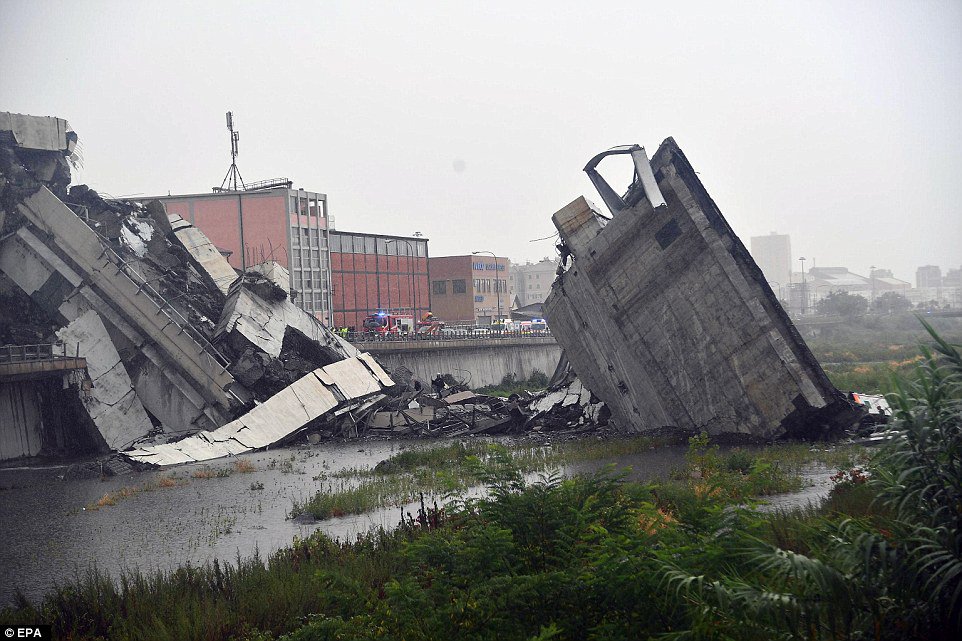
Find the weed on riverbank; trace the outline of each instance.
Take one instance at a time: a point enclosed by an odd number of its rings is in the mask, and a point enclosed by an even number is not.
[[[675,639],[946,640],[959,638],[962,614],[962,361],[958,348],[941,342],[891,400],[896,418],[886,446],[863,467],[842,469],[825,504],[769,514],[752,509],[753,495],[774,490],[792,478],[791,466],[820,452],[794,450],[774,464],[765,454],[741,449],[722,454],[700,436],[691,441],[685,468],[673,480],[654,484],[632,483],[614,471],[568,479],[546,472],[533,482],[507,449],[489,449],[487,456],[466,455],[464,465],[488,488],[484,495],[452,502],[443,510],[390,531],[377,530],[343,543],[317,533],[271,555],[151,574],[130,573],[117,583],[96,571],[54,591],[41,605],[21,601],[0,613],[0,623],[51,622],[56,638],[312,640],[341,639]],[[434,453],[401,459],[398,471],[367,478],[389,479],[418,473]]]

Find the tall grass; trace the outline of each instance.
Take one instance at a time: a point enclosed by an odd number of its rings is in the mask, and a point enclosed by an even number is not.
[[[957,639],[962,631],[962,357],[957,346],[947,343],[926,323],[935,345],[933,350],[922,347],[923,359],[911,380],[896,380],[897,392],[888,397],[896,418],[884,449],[872,460],[867,477],[859,470],[837,475],[838,485],[816,519],[802,519],[781,513],[772,518],[770,534],[777,546],[749,536],[739,536],[749,572],[692,572],[671,561],[663,564],[662,575],[667,588],[684,598],[691,619],[684,634],[691,638],[722,638],[733,634],[740,638],[875,639]],[[809,529],[802,537],[792,535],[801,521]]]
[[[744,449],[722,454],[700,436],[691,441],[685,472],[664,483],[639,484],[610,473],[567,479],[545,472],[535,481],[505,448],[486,449],[483,456],[463,455],[464,466],[489,488],[485,495],[459,501],[431,519],[337,543],[318,533],[270,556],[154,574],[129,573],[118,582],[95,572],[58,588],[39,605],[22,601],[0,613],[0,623],[50,621],[56,638],[265,639],[583,639],[604,640],[646,638],[703,639],[946,640],[960,638],[962,476],[962,361],[957,348],[937,339],[913,380],[901,382],[891,400],[896,416],[887,446],[865,468],[840,473],[827,503],[767,515],[751,509],[751,495],[791,482],[793,467],[814,452],[797,449],[777,460]],[[370,481],[424,473],[442,454],[425,453],[400,456],[396,472],[367,476]],[[442,456],[462,456],[455,449]]]

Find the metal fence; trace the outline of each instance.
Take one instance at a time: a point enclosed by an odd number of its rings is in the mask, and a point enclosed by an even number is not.
[[[68,353],[68,347],[66,343],[49,343],[45,344],[17,345],[8,345],[0,346],[0,363],[16,363],[73,358],[79,358],[79,344],[76,345],[76,354]]]
[[[390,333],[368,332],[351,332],[341,333],[341,336],[352,342],[395,342],[418,341],[469,341],[511,338],[515,339],[542,338],[551,336],[550,330],[507,331],[487,328],[445,328],[439,332],[430,334],[410,332]]]

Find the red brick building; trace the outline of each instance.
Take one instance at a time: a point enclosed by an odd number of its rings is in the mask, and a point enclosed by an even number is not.
[[[510,318],[510,305],[507,284],[510,261],[502,257],[495,259],[486,254],[459,256],[437,257],[429,259],[432,312],[448,324],[489,325],[497,318]]]
[[[331,324],[332,316],[329,246],[329,220],[326,195],[285,186],[277,186],[260,189],[158,197],[170,213],[177,214],[204,232],[217,247],[231,252],[228,261],[237,269],[242,270],[266,260],[275,260],[289,270],[291,275],[291,289],[298,291],[297,304],[327,324]]]
[[[337,327],[353,327],[360,329],[365,316],[381,311],[393,314],[412,315],[416,320],[432,309],[430,291],[428,285],[428,240],[424,238],[392,236],[330,230],[329,235],[332,285],[333,325]]]

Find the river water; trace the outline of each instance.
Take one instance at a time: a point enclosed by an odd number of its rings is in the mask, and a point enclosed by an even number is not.
[[[405,447],[430,447],[438,442],[354,441],[245,454],[233,459],[99,479],[70,479],[68,466],[0,468],[0,607],[10,602],[18,589],[36,602],[56,584],[80,575],[93,565],[115,577],[125,570],[170,570],[187,563],[202,564],[216,558],[229,561],[258,552],[263,557],[318,529],[338,538],[351,537],[374,526],[395,526],[399,519],[398,506],[368,514],[332,519],[315,523],[300,523],[287,518],[294,501],[306,499],[330,482],[324,476],[353,467],[372,467]],[[594,471],[606,464],[631,468],[630,480],[666,479],[671,470],[684,466],[685,447],[664,447],[632,455],[576,464],[563,471],[569,475]],[[104,494],[147,485],[154,488],[117,499],[116,504],[90,509]],[[197,479],[194,474],[203,470],[233,469],[240,460],[254,471]],[[821,489],[801,495],[803,500],[817,500]],[[168,487],[158,486],[159,481],[173,477],[176,483]]]

